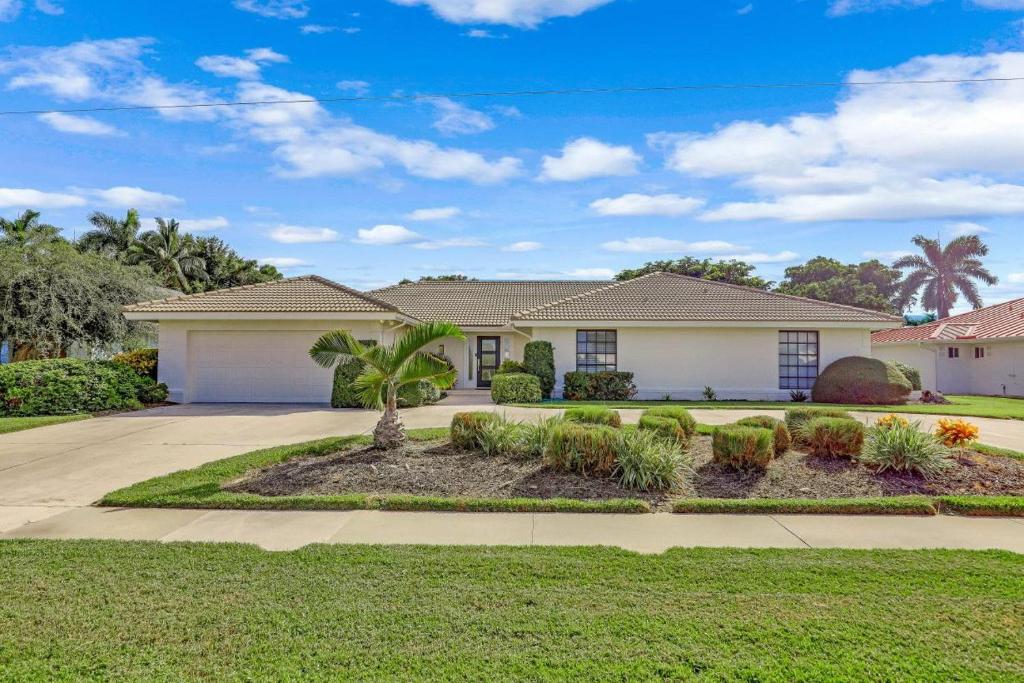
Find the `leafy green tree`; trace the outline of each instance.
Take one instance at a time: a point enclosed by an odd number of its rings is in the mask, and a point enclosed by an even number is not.
[[[52,225],[39,222],[40,212],[32,210],[25,210],[22,214],[13,220],[0,217],[0,245],[23,245],[36,242],[51,242],[61,240],[59,228]]]
[[[899,271],[876,260],[871,260],[856,264],[844,264],[835,259],[818,256],[799,266],[794,266],[786,269],[784,279],[775,290],[781,293],[891,313],[895,313],[903,308],[896,302],[902,278]]]
[[[202,259],[205,265],[206,278],[190,278],[189,285],[192,291],[206,291],[278,280],[282,278],[282,274],[272,265],[259,265],[256,260],[243,258],[220,238],[185,235],[184,240],[189,251]]]
[[[309,352],[311,357],[320,367],[331,368],[342,359],[355,358],[364,363],[364,371],[355,379],[353,384],[363,404],[368,408],[383,409],[384,413],[374,429],[374,446],[382,449],[399,447],[407,437],[397,409],[398,390],[403,386],[426,380],[441,389],[448,389],[456,380],[456,371],[446,360],[423,350],[428,346],[449,337],[465,341],[465,336],[456,325],[446,322],[427,322],[412,328],[390,345],[364,345],[345,330],[337,330],[326,333],[317,340]]]
[[[87,219],[95,228],[83,234],[78,240],[78,245],[81,250],[95,252],[123,261],[129,260],[133,254],[133,247],[138,240],[141,225],[138,211],[134,209],[129,209],[124,219],[119,219],[113,216],[99,212],[92,213]]]
[[[157,276],[163,286],[179,289],[187,293],[194,291],[189,280],[207,281],[209,277],[206,271],[206,264],[202,257],[196,253],[194,244],[179,232],[179,226],[176,220],[167,220],[156,218],[157,230],[144,232],[132,247],[133,259],[150,267]]]
[[[755,266],[736,259],[724,260],[699,259],[689,256],[676,260],[665,260],[649,262],[639,268],[623,270],[616,275],[616,280],[625,281],[656,272],[668,272],[703,279],[763,289],[769,289],[773,283],[753,274]]]
[[[470,278],[463,274],[442,274],[444,275],[430,276],[422,276],[418,278],[418,282],[456,281],[477,281],[477,278]],[[413,280],[404,277],[398,284],[412,284]]]
[[[943,246],[939,240],[917,235],[911,240],[924,253],[905,256],[894,262],[893,267],[902,270],[910,270],[899,291],[898,300],[902,307],[910,306],[921,291],[921,304],[926,311],[937,311],[939,319],[946,318],[962,294],[975,309],[982,308],[983,303],[975,281],[979,280],[990,286],[998,283],[998,278],[985,268],[981,260],[990,250],[977,235],[959,236]]]

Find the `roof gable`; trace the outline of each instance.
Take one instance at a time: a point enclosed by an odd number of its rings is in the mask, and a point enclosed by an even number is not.
[[[1021,298],[997,304],[922,325],[882,331],[872,335],[872,343],[885,343],[993,339],[1024,337],[1024,298]]]

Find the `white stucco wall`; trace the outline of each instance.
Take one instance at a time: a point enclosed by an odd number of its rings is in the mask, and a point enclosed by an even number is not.
[[[975,360],[973,350],[970,353],[971,393],[990,395],[1024,396],[1024,342],[1011,342],[1007,343],[994,343],[981,345],[985,350],[985,358]]]
[[[492,331],[488,330],[465,330],[466,341],[461,341],[449,338],[444,340],[445,354],[454,362],[458,375],[457,383],[454,388],[461,389],[477,388],[476,362],[475,355],[477,347],[477,336],[495,336],[500,337],[500,359],[505,360],[509,359],[522,361],[523,357],[523,348],[528,339],[521,333],[505,330]],[[430,350],[438,350],[435,345]]]
[[[923,390],[939,391],[937,381],[937,362],[936,351],[931,348],[914,345],[898,345],[874,346],[872,352],[873,357],[886,361],[897,361],[918,369],[921,374],[921,382]]]
[[[924,389],[934,389],[947,394],[970,394],[1024,396],[1024,342],[1009,342],[951,343],[947,342],[919,345],[900,344],[886,345],[874,345],[873,356],[886,360],[898,360],[914,366],[922,371],[922,385]],[[959,348],[959,358],[951,359],[948,353],[950,347]],[[975,358],[975,350],[979,347],[984,349],[984,358]]]

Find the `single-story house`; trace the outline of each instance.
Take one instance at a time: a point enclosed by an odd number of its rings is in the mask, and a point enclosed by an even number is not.
[[[810,390],[820,369],[842,356],[871,355],[871,332],[900,326],[902,319],[874,311],[665,273],[656,273],[628,281],[435,281],[407,283],[363,293],[315,275],[141,303],[124,309],[129,319],[159,322],[159,378],[169,386],[171,400],[183,402],[327,402],[331,391],[332,372],[316,367],[308,357],[309,346],[325,331],[342,327],[358,338],[388,343],[403,329],[423,321],[448,320],[462,327],[467,341],[446,339],[433,350],[451,358],[458,372],[457,388],[487,388],[502,359],[522,359],[524,344],[535,339],[553,343],[559,394],[566,371],[632,371],[640,398],[699,398],[708,385],[723,399],[787,399],[791,390]]]
[[[872,337],[874,356],[886,360],[900,361],[919,369],[922,375],[922,388],[944,393],[1024,396],[1024,297],[918,326],[878,331]]]

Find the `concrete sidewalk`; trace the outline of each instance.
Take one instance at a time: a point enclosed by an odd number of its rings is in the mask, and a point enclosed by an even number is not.
[[[615,546],[644,553],[659,553],[673,547],[704,547],[917,549],[934,548],[967,549],[1002,549],[1024,554],[1024,519],[975,518],[946,516],[922,517],[802,515],[745,515],[457,513],[357,511],[266,511],[96,508],[0,508],[0,539],[23,538],[230,542],[252,543],[268,550],[293,550],[312,543],[359,543],[363,544]]]

